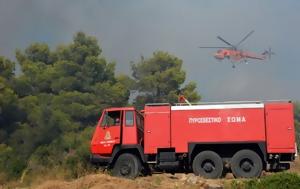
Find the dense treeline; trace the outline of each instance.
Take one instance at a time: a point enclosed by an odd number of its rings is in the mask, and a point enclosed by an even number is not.
[[[0,183],[10,179],[24,179],[43,174],[50,174],[52,169],[54,174],[61,174],[66,177],[77,177],[89,170],[89,144],[94,127],[103,108],[111,106],[124,106],[129,105],[130,92],[135,90],[133,104],[140,109],[146,102],[176,102],[178,93],[184,93],[190,101],[199,101],[200,97],[196,90],[196,84],[192,82],[184,85],[186,76],[182,68],[182,60],[166,52],[157,51],[148,60],[143,57],[137,62],[132,62],[132,77],[125,75],[115,75],[115,63],[107,61],[102,55],[102,51],[95,38],[80,32],[74,36],[71,44],[58,46],[53,52],[47,44],[39,43],[32,44],[23,51],[17,49],[16,56],[17,62],[21,68],[21,73],[15,73],[15,63],[5,58],[0,56]]]

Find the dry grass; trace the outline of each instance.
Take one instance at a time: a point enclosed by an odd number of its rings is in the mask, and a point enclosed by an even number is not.
[[[199,178],[196,183],[190,182],[193,178],[193,174],[177,174],[173,175],[169,174],[154,174],[151,176],[144,177],[140,177],[134,180],[125,179],[113,177],[107,174],[101,172],[96,174],[91,174],[75,179],[68,181],[62,177],[58,176],[41,175],[31,180],[30,186],[26,187],[27,184],[22,184],[15,182],[11,183],[5,187],[0,187],[0,188],[22,188],[45,189],[123,189],[173,189],[191,189],[208,188],[208,185],[212,184],[225,185],[225,189],[229,182],[230,183],[233,178],[232,174],[228,174],[224,179],[211,180]],[[291,166],[290,171],[300,173],[300,159],[298,158]],[[265,173],[262,175],[268,175],[271,173]]]
[[[100,173],[98,174],[94,174],[85,176],[75,180],[70,181],[56,180],[49,180],[39,184],[33,184],[31,187],[34,189],[54,189],[52,188],[59,189],[123,189],[121,188],[128,189],[174,189],[178,188],[187,189],[202,188],[206,188],[209,183],[216,183],[221,184],[224,182],[221,180],[208,180],[202,179],[194,184],[186,182],[183,178],[187,177],[187,175],[181,174],[176,174],[175,176],[168,174],[159,174],[151,176],[145,177],[140,177],[134,180],[130,180],[126,179],[112,177],[106,174]]]

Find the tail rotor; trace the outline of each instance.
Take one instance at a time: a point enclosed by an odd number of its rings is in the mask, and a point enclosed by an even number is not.
[[[268,59],[271,59],[271,56],[276,54],[272,51],[272,50],[270,47],[269,49],[264,51],[262,54],[263,55],[268,57]]]

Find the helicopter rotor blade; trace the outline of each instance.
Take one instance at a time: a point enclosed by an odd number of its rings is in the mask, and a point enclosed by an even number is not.
[[[227,48],[228,49],[230,47],[221,47],[209,46],[206,46],[202,47],[197,47],[200,48],[220,48],[218,49]]]
[[[226,41],[226,40],[219,36],[217,36],[217,38],[225,43],[230,46],[234,48],[235,50],[236,47],[230,43]]]
[[[243,42],[251,35],[254,33],[254,30],[250,31],[239,43],[235,46],[237,47],[238,46]]]

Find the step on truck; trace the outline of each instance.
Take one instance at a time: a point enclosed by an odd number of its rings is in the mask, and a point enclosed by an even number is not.
[[[290,163],[294,160],[296,155],[295,132],[293,112],[293,104],[289,101],[280,101],[264,102],[258,101],[256,102],[234,102],[193,104],[178,104],[172,105],[164,103],[146,104],[143,111],[138,111],[133,107],[121,107],[104,109],[93,135],[90,148],[91,152],[91,162],[97,165],[105,166],[110,169],[112,174],[119,177],[134,178],[142,174],[150,174],[154,171],[158,171],[174,173],[179,172],[191,172],[206,178],[218,178],[230,170],[235,177],[251,178],[260,176],[262,171],[275,171],[289,169]]]

